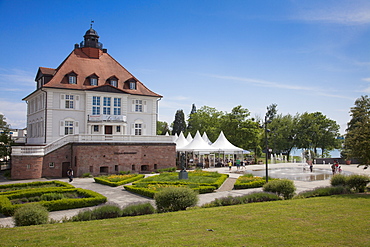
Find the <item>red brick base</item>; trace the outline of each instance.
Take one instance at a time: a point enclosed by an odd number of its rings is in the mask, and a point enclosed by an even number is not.
[[[12,170],[11,174],[13,179],[28,179],[46,177],[66,177],[66,170],[70,165],[74,171],[75,176],[81,176],[85,173],[89,173],[94,176],[102,174],[117,174],[121,171],[129,171],[133,173],[146,173],[153,172],[158,169],[167,168],[176,166],[176,148],[175,144],[152,143],[70,143],[50,153],[43,157],[27,156],[12,156]]]

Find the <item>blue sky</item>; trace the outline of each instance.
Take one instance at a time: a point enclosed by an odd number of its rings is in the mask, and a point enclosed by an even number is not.
[[[241,105],[250,111],[252,117],[258,116],[263,117],[267,106],[273,103],[278,104],[278,113],[291,114],[319,111],[339,123],[343,134],[350,118],[349,111],[357,98],[370,92],[370,1],[352,0],[348,1],[250,0],[187,0],[87,1],[50,1],[0,0],[0,46],[2,50],[0,58],[0,113],[4,114],[13,128],[24,128],[26,124],[26,104],[21,99],[36,89],[34,80],[38,67],[56,68],[72,51],[75,43],[82,41],[85,31],[89,29],[91,20],[95,21],[93,28],[99,33],[100,40],[111,55],[149,88],[165,97],[159,103],[159,120],[172,123],[176,110],[183,109],[187,116],[193,103],[199,108],[206,105],[229,113],[234,106]]]

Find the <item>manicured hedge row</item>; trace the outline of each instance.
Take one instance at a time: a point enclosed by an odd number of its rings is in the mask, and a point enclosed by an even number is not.
[[[241,189],[256,188],[263,187],[263,186],[266,182],[265,180],[253,181],[247,182],[249,183],[244,183],[238,182],[238,179],[234,185],[234,189]]]
[[[145,177],[145,175],[141,174],[137,174],[136,176],[123,180],[122,180],[118,182],[112,182],[103,178],[104,177],[94,177],[95,182],[98,183],[115,187],[126,184],[139,180]]]
[[[124,188],[128,191],[132,192],[133,193],[139,194],[150,198],[154,198],[154,196],[157,191],[151,190],[147,188],[134,186],[135,185],[125,185]]]
[[[49,188],[45,189],[36,189],[32,190],[20,191],[16,193],[8,195],[0,195],[0,211],[5,215],[9,216],[14,214],[15,209],[21,207],[26,204],[12,204],[11,201],[13,199],[28,197],[40,196],[46,193],[60,193],[75,192],[86,198],[68,199],[64,199],[51,201],[47,201],[33,202],[31,203],[37,203],[42,205],[46,207],[50,211],[54,211],[85,207],[93,206],[98,205],[107,201],[107,198],[100,194],[96,192],[89,190],[77,188],[70,189],[58,188]]]
[[[0,195],[3,195],[16,193],[21,190],[23,191],[28,190],[40,189],[55,188],[74,188],[74,186],[68,183],[60,181],[55,180],[53,181],[42,181],[44,182],[38,181],[39,182],[22,183],[8,184],[0,185]],[[41,187],[45,185],[50,185],[50,187]]]

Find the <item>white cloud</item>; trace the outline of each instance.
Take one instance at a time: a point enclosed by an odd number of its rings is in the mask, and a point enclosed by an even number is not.
[[[370,23],[370,1],[360,1],[346,0],[342,1],[336,0],[334,1],[322,1],[316,2],[308,1],[308,4],[300,4],[303,2],[298,2],[297,8],[297,12],[293,18],[305,21],[313,22],[317,22],[334,23],[345,25],[361,25]]]
[[[362,78],[363,81],[370,82],[370,78]]]
[[[13,102],[7,101],[0,99],[0,114],[2,114],[6,117],[6,122],[11,125],[11,128],[22,128],[26,127],[26,104],[23,102]]]

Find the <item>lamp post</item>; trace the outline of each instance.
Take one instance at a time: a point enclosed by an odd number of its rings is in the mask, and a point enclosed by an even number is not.
[[[265,135],[265,144],[266,152],[265,150],[266,158],[266,167],[265,165],[266,173],[266,183],[268,183],[268,156],[269,152],[268,145],[268,138],[267,133],[271,130],[267,129],[267,124],[272,122],[269,120],[267,120],[267,116],[266,114],[264,123]]]

